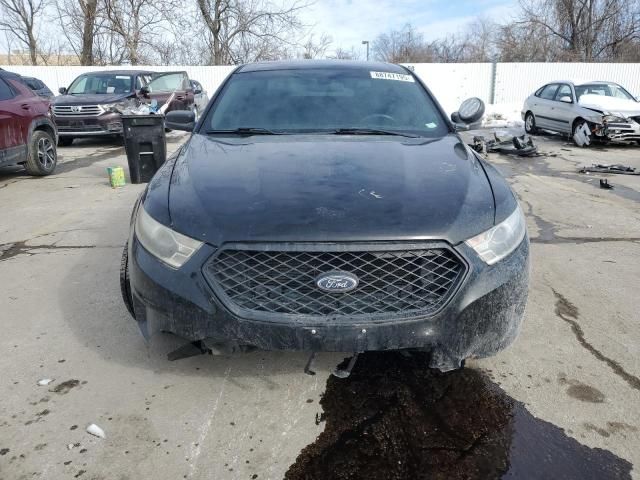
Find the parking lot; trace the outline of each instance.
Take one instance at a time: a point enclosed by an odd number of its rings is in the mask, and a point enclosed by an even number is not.
[[[640,176],[579,174],[578,167],[595,163],[620,163],[640,169],[640,147],[598,146],[581,150],[557,136],[536,136],[542,156],[527,158],[491,154],[489,159],[511,182],[527,218],[532,245],[532,279],[524,327],[517,343],[494,358],[469,361],[466,370],[442,376],[429,371],[416,359],[394,354],[365,355],[348,381],[329,376],[332,368],[351,354],[319,354],[315,377],[303,374],[307,354],[263,351],[231,356],[199,356],[168,363],[165,354],[176,346],[171,338],[156,338],[147,346],[120,298],[118,274],[132,207],[144,184],[110,189],[105,168],[127,163],[120,142],[82,140],[60,150],[57,174],[42,178],[27,177],[19,168],[0,169],[0,290],[2,294],[0,349],[0,479],[270,479],[292,478],[353,478],[339,472],[368,472],[366,478],[417,478],[406,465],[418,453],[431,459],[433,478],[489,477],[508,468],[512,478],[640,478],[636,466],[640,461]],[[186,137],[173,131],[168,138],[168,151],[174,151]],[[106,432],[104,440],[90,435],[84,429],[93,422]],[[614,189],[600,189],[598,179],[607,177]],[[38,386],[38,380],[54,379],[48,386]]]

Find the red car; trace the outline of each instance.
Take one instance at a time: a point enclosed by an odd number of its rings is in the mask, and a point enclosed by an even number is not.
[[[41,176],[53,173],[57,164],[57,153],[56,149],[57,131],[49,110],[49,101],[40,97],[33,92],[19,75],[0,70],[0,166],[23,164],[28,174]]]

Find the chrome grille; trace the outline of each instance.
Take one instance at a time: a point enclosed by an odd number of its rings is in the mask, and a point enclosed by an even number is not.
[[[204,266],[203,273],[225,306],[235,314],[256,318],[280,318],[284,315],[324,318],[345,317],[361,317],[385,319],[409,315],[432,315],[444,306],[464,277],[466,267],[462,260],[447,247],[403,249],[401,244],[381,249],[361,249],[343,246],[332,251],[289,247],[283,250],[274,245],[260,249],[227,247],[215,254]],[[345,293],[330,293],[320,290],[315,283],[318,275],[336,271],[347,272],[358,277],[359,283],[356,289]]]
[[[53,111],[54,115],[59,116],[97,116],[103,113],[104,109],[99,105],[71,105],[67,106],[61,105],[53,105]]]

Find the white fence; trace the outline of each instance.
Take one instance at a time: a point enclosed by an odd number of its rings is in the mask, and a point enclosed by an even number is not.
[[[607,80],[619,83],[634,95],[640,95],[640,64],[534,63],[480,63],[470,64],[450,63],[446,64],[408,64],[425,82],[448,112],[456,110],[461,101],[472,96],[481,97],[486,103],[519,103],[544,83],[555,80]],[[26,76],[33,76],[39,78],[55,93],[62,87],[67,87],[76,76],[89,71],[113,69],[148,69],[154,71],[186,70],[191,78],[198,80],[211,96],[234,67],[228,66],[135,66],[121,67],[39,66],[14,66],[10,65],[1,67]]]

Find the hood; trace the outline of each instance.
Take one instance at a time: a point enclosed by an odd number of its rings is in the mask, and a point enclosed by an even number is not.
[[[106,104],[119,102],[127,98],[131,98],[135,96],[135,93],[126,93],[122,94],[84,94],[64,95],[60,95],[52,99],[52,105],[85,105]]]
[[[490,184],[480,164],[455,134],[439,139],[319,135],[309,136],[257,136],[246,138],[217,138],[194,134],[182,150],[173,170],[169,192],[169,213],[173,229],[215,245],[233,241],[352,241],[445,239],[454,245],[491,227],[494,220],[494,201]]]
[[[640,115],[640,103],[629,99],[624,99],[602,95],[586,94],[581,96],[578,103],[583,107],[602,111],[607,114],[611,114],[624,117],[636,116]]]

